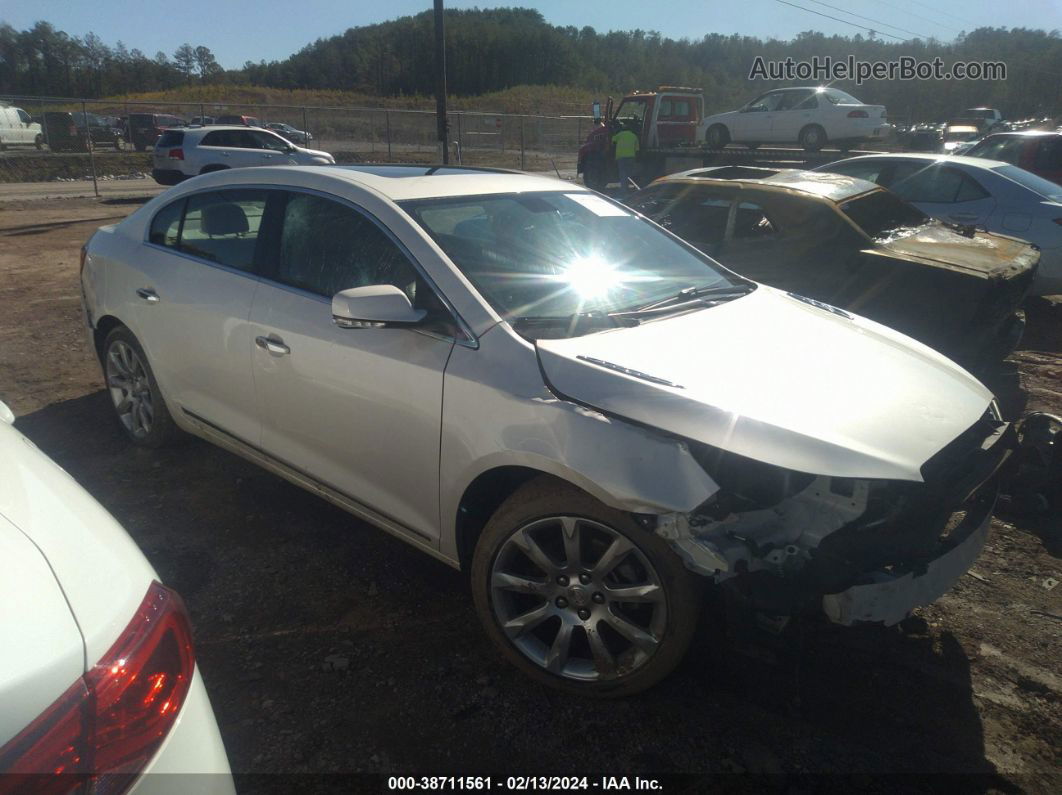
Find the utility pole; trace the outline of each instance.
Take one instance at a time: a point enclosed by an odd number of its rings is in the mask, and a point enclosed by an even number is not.
[[[437,122],[437,137],[441,147],[443,164],[449,164],[447,117],[447,98],[445,48],[444,15],[443,0],[434,0],[435,44],[435,55],[437,76],[436,87]]]

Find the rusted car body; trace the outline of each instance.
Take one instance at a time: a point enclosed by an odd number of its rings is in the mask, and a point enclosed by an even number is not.
[[[754,280],[866,316],[901,331],[943,353],[974,371],[1005,357],[1019,342],[1025,321],[1017,310],[1033,279],[1040,255],[1035,247],[1017,239],[935,221],[886,190],[865,180],[826,173],[735,166],[691,171],[663,178],[626,200],[629,205],[718,260],[729,269]]]

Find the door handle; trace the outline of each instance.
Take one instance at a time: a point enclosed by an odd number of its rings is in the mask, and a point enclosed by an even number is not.
[[[230,155],[230,153],[226,152],[219,152],[219,155],[222,157],[229,157]]]
[[[255,340],[257,346],[273,354],[282,355],[290,354],[290,348],[286,345],[280,339],[258,336]]]
[[[159,303],[160,298],[154,290],[150,288],[140,288],[136,290],[136,295],[149,303]]]

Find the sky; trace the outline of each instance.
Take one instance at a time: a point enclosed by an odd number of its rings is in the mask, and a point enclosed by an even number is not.
[[[795,0],[665,0],[664,4],[641,0],[482,0],[446,0],[447,8],[514,6],[536,8],[551,24],[608,30],[651,29],[669,37],[697,39],[710,32],[788,39],[805,30],[851,35],[871,29],[903,39],[934,36],[947,42],[961,31],[986,26],[1062,29],[1062,0]],[[371,24],[432,8],[432,0],[390,0],[384,3],[360,0],[257,0],[252,4],[239,0],[184,0],[162,4],[133,0],[0,0],[0,20],[22,30],[42,19],[74,36],[94,32],[110,47],[119,41],[152,57],[159,49],[170,55],[183,43],[208,46],[224,68],[238,68],[247,60],[282,60],[312,41],[341,33],[350,27]]]

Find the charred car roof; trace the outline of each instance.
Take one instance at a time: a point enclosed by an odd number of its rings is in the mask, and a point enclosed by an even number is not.
[[[861,194],[880,189],[875,183],[844,175],[795,169],[776,169],[747,166],[721,166],[691,170],[670,175],[657,180],[654,184],[669,182],[717,182],[735,185],[749,184],[762,189],[774,189],[802,192],[835,202],[840,202]]]

